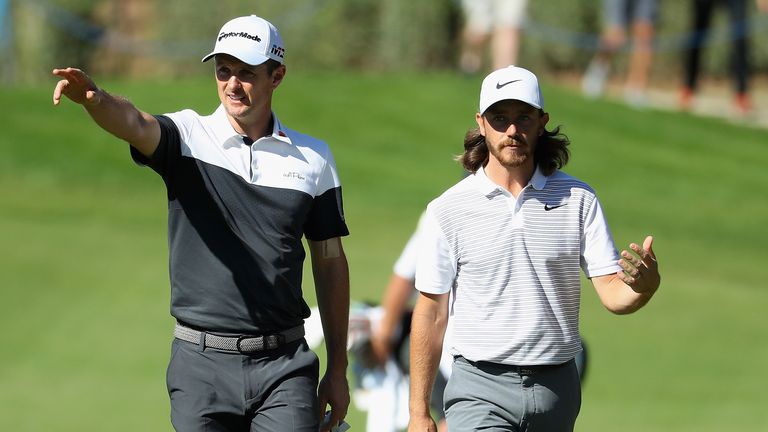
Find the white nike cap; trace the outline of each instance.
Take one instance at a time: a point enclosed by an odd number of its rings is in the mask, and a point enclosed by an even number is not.
[[[536,75],[526,69],[512,65],[492,72],[482,81],[480,96],[479,111],[481,115],[492,105],[503,100],[519,100],[539,109],[543,109],[543,97],[541,93]]]
[[[282,39],[276,27],[266,20],[255,15],[249,15],[232,19],[223,25],[217,37],[214,50],[201,60],[205,62],[217,54],[228,54],[250,65],[258,65],[272,59],[280,63],[284,63],[285,50]]]

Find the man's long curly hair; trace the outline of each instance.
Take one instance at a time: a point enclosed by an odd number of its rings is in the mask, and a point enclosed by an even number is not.
[[[570,156],[568,146],[570,142],[567,136],[560,132],[560,125],[551,131],[546,131],[539,137],[534,154],[534,162],[545,176],[549,176],[566,165]],[[464,153],[456,158],[468,172],[474,173],[487,164],[489,157],[489,150],[484,136],[480,133],[479,128],[472,128],[466,134],[464,140]]]

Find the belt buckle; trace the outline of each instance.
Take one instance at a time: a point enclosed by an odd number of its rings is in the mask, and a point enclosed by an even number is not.
[[[250,354],[256,352],[267,350],[271,350],[276,348],[283,344],[285,340],[285,336],[281,334],[273,334],[275,335],[259,336],[238,336],[236,343],[236,350],[241,354]],[[242,342],[246,340],[261,340],[261,347],[259,348],[244,349],[242,346]]]
[[[241,345],[243,341],[247,340],[258,339],[264,339],[260,337],[244,336],[239,336],[236,341],[236,342],[235,346],[237,351],[241,354],[248,354],[259,351],[258,349],[243,349]]]
[[[264,345],[264,350],[270,350],[275,349],[284,344],[285,342],[285,336],[282,334],[274,334],[263,337]]]

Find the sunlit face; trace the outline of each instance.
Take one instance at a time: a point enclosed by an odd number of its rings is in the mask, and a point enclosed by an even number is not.
[[[240,123],[245,124],[271,112],[271,105],[272,93],[282,80],[285,70],[284,65],[274,71],[271,76],[267,74],[267,69],[265,64],[255,66],[249,65],[229,55],[215,55],[215,74],[217,82],[218,95],[228,115]]]
[[[485,136],[491,158],[495,159],[499,164],[507,168],[515,168],[525,166],[533,167],[535,150],[539,136],[543,134],[545,126],[549,119],[547,114],[521,101],[513,100],[505,100],[497,103],[488,108],[483,115],[477,113],[476,118],[481,134]]]

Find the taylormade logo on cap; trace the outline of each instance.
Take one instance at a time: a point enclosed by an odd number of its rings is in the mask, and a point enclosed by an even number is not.
[[[203,63],[218,54],[228,54],[250,65],[259,65],[270,59],[284,63],[285,48],[278,31],[271,23],[255,15],[250,15],[233,19],[224,24],[218,34],[214,50],[203,58]]]
[[[220,34],[217,40],[219,42],[223,39],[230,37],[244,37],[253,40],[257,42],[261,42],[261,38],[257,36],[253,36],[247,33],[243,32],[237,33],[231,32],[229,33],[220,33]]]
[[[539,109],[543,109],[543,98],[539,86],[537,77],[531,72],[526,69],[510,65],[505,68],[499,69],[489,74],[482,82],[480,96],[479,111],[482,115],[489,107],[497,102],[504,100],[519,100]]]

